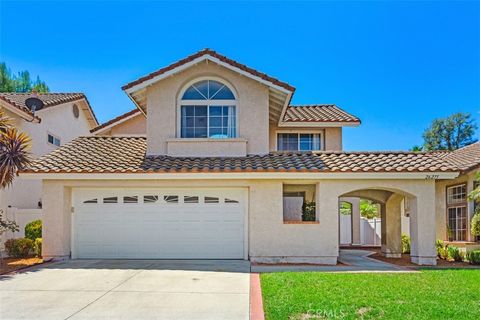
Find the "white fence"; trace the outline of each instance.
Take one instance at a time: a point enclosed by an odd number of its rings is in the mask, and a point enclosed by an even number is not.
[[[19,232],[11,233],[13,232],[5,232],[2,236],[1,242],[2,248],[4,243],[7,239],[16,238],[21,238],[25,236],[24,231],[26,224],[32,221],[37,220],[42,218],[42,209],[25,209],[11,208],[7,208],[6,211],[5,218],[15,221],[19,227]]]
[[[377,246],[381,245],[381,219],[377,218],[370,219],[360,218],[360,236],[362,245],[370,245]]]
[[[381,245],[381,218],[368,219],[361,217],[360,220],[360,244],[367,246],[377,246]],[[352,216],[340,214],[340,245],[348,245],[352,243]],[[402,234],[410,235],[409,228],[410,218],[402,215],[401,222],[401,230]]]
[[[361,245],[374,246],[381,245],[381,219],[367,219],[362,217],[360,220],[360,237]],[[340,245],[348,245],[352,243],[352,222],[351,215],[346,215],[340,214]]]

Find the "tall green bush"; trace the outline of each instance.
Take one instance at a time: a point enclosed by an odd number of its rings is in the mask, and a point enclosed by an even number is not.
[[[42,224],[41,220],[34,220],[26,225],[25,228],[25,237],[33,241],[38,238],[42,238]]]

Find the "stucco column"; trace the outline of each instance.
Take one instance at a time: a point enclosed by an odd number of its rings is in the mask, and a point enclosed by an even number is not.
[[[426,190],[422,192],[415,198],[410,198],[410,225],[411,247],[411,261],[416,264],[423,265],[436,265],[436,252],[435,243],[436,237],[435,227],[436,223],[435,208],[435,190],[434,181],[425,186]]]
[[[399,194],[394,194],[390,196],[385,205],[381,207],[382,215],[382,243],[381,250],[383,254],[387,257],[394,258],[400,258],[402,253],[401,232],[401,203],[403,199],[403,196]]]
[[[322,243],[317,244],[328,258],[327,264],[336,264],[339,253],[339,197],[338,190],[335,186],[331,186],[329,182],[323,181],[316,184],[316,212],[321,228],[320,232],[322,232],[321,237]]]
[[[360,199],[358,198],[351,198],[352,210],[352,245],[361,245],[361,234],[360,227],[361,229],[360,220]]]
[[[357,246],[361,245],[360,224],[360,198],[354,197],[343,197],[339,199],[341,201],[350,203],[352,207],[351,216],[351,243],[353,246],[357,245]]]
[[[43,185],[42,208],[43,215],[42,222],[42,235],[43,239],[42,246],[42,254],[44,259],[64,259],[69,258],[71,249],[71,198],[71,188],[65,188],[61,182],[51,181],[44,181]]]

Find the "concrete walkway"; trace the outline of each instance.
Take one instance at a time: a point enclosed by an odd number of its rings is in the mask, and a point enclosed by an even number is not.
[[[41,266],[24,273],[0,277],[0,319],[180,319],[241,319],[249,319],[250,265],[248,261],[206,261],[88,260],[75,260]]]
[[[305,272],[309,271],[328,272],[349,272],[353,273],[374,272],[416,272],[416,271],[370,258],[367,257],[375,252],[371,251],[365,250],[347,250],[341,249],[338,260],[341,264],[335,266],[319,265],[277,265],[273,266],[265,265],[252,265],[251,270],[254,272],[286,272],[290,271]]]

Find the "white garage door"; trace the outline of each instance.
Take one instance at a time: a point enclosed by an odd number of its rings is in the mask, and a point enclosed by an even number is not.
[[[245,189],[218,189],[78,189],[74,190],[73,237],[73,258],[188,259],[244,259],[245,219]]]

